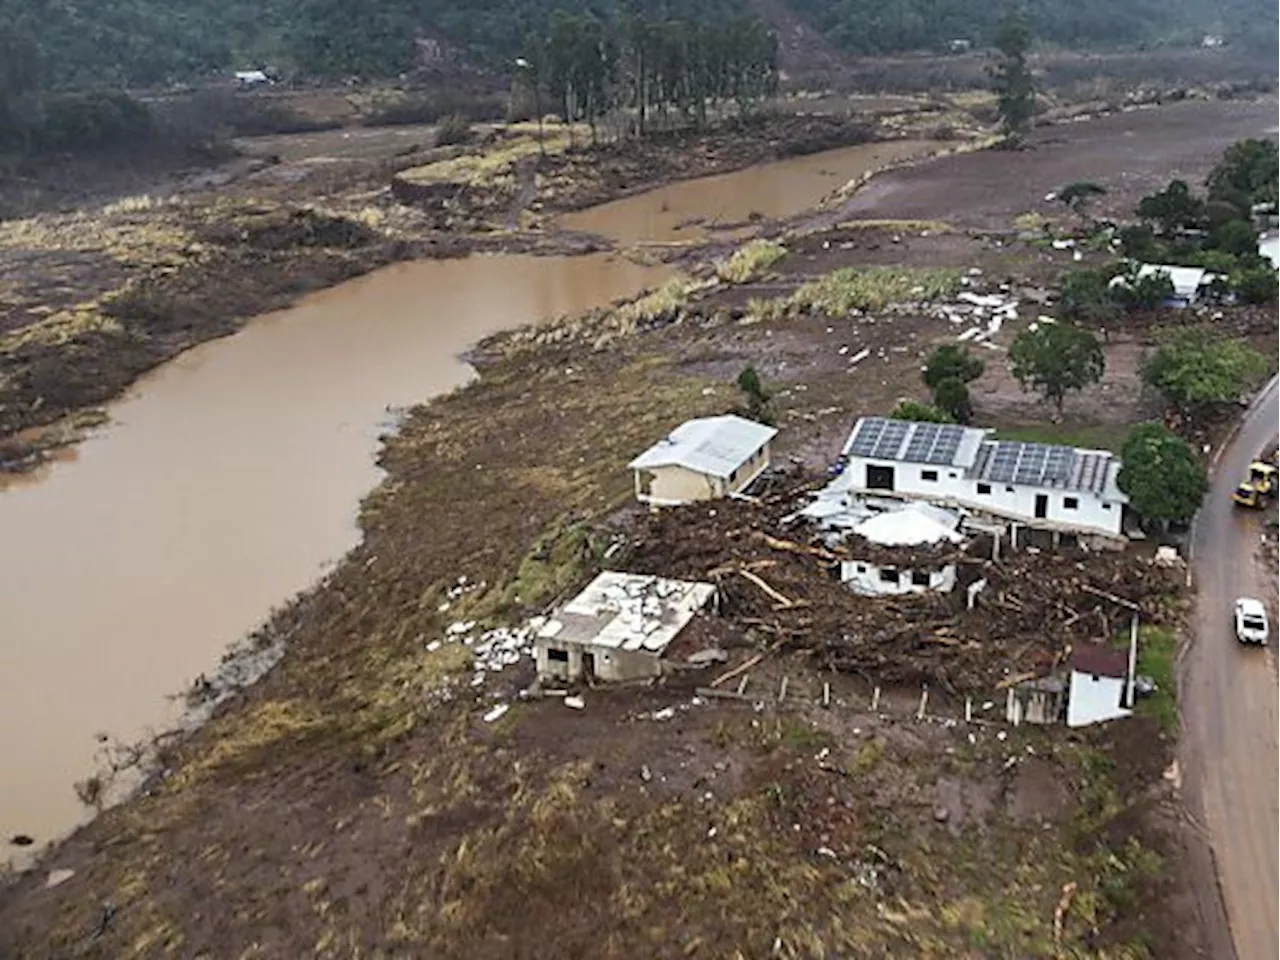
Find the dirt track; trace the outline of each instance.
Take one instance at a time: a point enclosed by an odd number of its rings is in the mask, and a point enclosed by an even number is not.
[[[1274,623],[1275,571],[1264,572],[1254,561],[1260,518],[1242,514],[1228,497],[1257,454],[1277,433],[1277,387],[1274,379],[1257,401],[1237,435],[1219,459],[1213,483],[1194,532],[1193,544],[1198,596],[1196,628],[1182,671],[1184,738],[1188,785],[1200,804],[1215,855],[1217,870],[1238,960],[1263,960],[1275,956],[1277,883],[1276,679],[1271,650],[1242,649],[1231,632],[1230,611],[1236,595],[1252,595],[1270,602]]]
[[[1046,195],[1073,181],[1088,180],[1104,186],[1109,191],[1093,212],[1129,216],[1136,199],[1178,176],[1195,183],[1213,166],[1225,145],[1236,139],[1259,136],[1276,127],[1276,102],[1212,102],[1198,101],[1116,114],[1091,121],[1044,128],[1031,135],[1029,149],[1017,152],[990,151],[960,155],[876,177],[839,210],[842,218],[944,219],[954,224],[989,229],[1009,229],[1015,216],[1032,210],[1047,214],[1062,212],[1059,204],[1044,201]]]

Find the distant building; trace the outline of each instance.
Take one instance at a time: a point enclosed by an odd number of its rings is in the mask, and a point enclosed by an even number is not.
[[[1067,709],[1067,726],[1078,727],[1131,715],[1131,711],[1123,706],[1128,678],[1127,657],[1124,651],[1093,643],[1080,643],[1073,651],[1070,663],[1071,670]]]
[[[235,71],[234,77],[240,87],[251,87],[269,84],[273,82],[269,76],[263,70],[251,70],[247,71]]]
[[[558,609],[538,627],[533,643],[539,680],[566,683],[595,679],[618,682],[660,676],[663,672],[662,658],[674,640],[717,593],[712,584],[616,572],[602,572],[578,595]]]
[[[969,39],[959,38],[951,40],[948,44],[948,51],[954,54],[959,54],[968,53],[971,49],[972,44]]]
[[[916,547],[927,548],[949,543],[956,544],[963,539],[957,531],[961,520],[958,515],[925,503],[915,503],[896,510],[884,512],[863,521],[852,529],[853,538],[847,541],[851,559],[842,560],[840,567],[841,580],[855,592],[867,596],[898,595],[931,591],[948,592],[956,586],[956,567],[954,563],[932,563],[927,559],[930,551],[922,550],[919,558],[908,563],[890,562],[872,555],[870,550],[860,550],[858,537],[868,545],[882,547]]]
[[[858,420],[844,448],[843,486],[852,494],[924,500],[944,505],[960,506],[1039,529],[1120,537],[1126,495],[1115,484],[1121,462],[1108,451],[987,439],[991,431],[977,428],[866,417]]]
[[[1163,305],[1173,307],[1184,307],[1192,305],[1205,297],[1215,282],[1224,279],[1220,274],[1212,273],[1204,268],[1154,264],[1141,264],[1136,274],[1139,279],[1164,273],[1168,276],[1174,288],[1174,294],[1165,301]],[[1111,287],[1127,286],[1128,282],[1124,276],[1116,276],[1109,282]]]
[[[1220,35],[1214,35],[1210,34],[1203,37],[1201,44],[1203,48],[1220,48],[1225,46],[1225,38]]]
[[[689,420],[631,462],[628,467],[634,471],[635,493],[638,501],[657,506],[676,505],[728,496],[741,492],[770,465],[770,441],[778,434],[776,429],[733,415]]]

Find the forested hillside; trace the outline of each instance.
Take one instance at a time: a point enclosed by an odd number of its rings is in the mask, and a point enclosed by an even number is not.
[[[545,31],[552,11],[589,12],[607,21],[641,9],[652,14],[665,10],[685,20],[715,22],[750,7],[748,0],[387,0],[83,0],[0,0],[0,113],[22,87],[152,86],[238,67],[269,64],[300,77],[388,77],[413,68],[416,38],[444,41],[473,63],[506,69],[521,50],[530,31]],[[1229,0],[1211,5],[1200,0],[1029,0],[1028,9],[1040,39],[1051,44],[1084,48],[1164,42],[1197,42],[1204,32],[1223,33],[1231,41],[1275,44],[1276,16],[1268,0]],[[953,38],[983,43],[1004,5],[961,0],[789,0],[789,7],[844,49],[861,55],[939,48]]]

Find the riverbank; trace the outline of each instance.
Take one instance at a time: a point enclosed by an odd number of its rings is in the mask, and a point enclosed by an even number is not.
[[[80,436],[66,415],[105,403],[120,394],[137,376],[198,343],[236,331],[248,318],[285,305],[297,297],[397,261],[502,252],[573,255],[610,247],[604,239],[559,229],[547,216],[681,178],[737,169],[763,161],[876,139],[875,128],[852,118],[769,115],[750,127],[666,135],[642,146],[606,146],[569,151],[567,134],[551,130],[552,150],[545,162],[538,162],[536,132],[515,126],[470,148],[397,149],[391,158],[380,153],[343,163],[294,162],[239,165],[222,176],[209,176],[172,197],[131,197],[84,211],[0,223],[0,270],[11,276],[0,326],[0,465],[16,470],[38,464],[43,452]],[[413,182],[443,185],[445,200],[398,195],[395,184]]]

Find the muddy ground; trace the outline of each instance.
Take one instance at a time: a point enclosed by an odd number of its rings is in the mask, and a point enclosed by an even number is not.
[[[658,687],[587,691],[581,713],[553,699],[518,702],[528,662],[472,683],[469,647],[433,644],[456,622],[512,626],[584,582],[613,529],[627,522],[627,460],[684,418],[737,406],[733,377],[752,362],[773,392],[782,432],[777,455],[815,473],[825,469],[859,413],[886,413],[900,396],[921,396],[920,359],[964,330],[926,303],[834,316],[755,312],[837,266],[898,266],[951,291],[1018,292],[1030,323],[1037,292],[1071,261],[1070,252],[918,224],[811,232],[757,278],[686,293],[675,303],[620,310],[485,344],[479,382],[412,414],[382,456],[390,477],[363,506],[364,541],[333,574],[278,615],[262,637],[288,643],[285,661],[187,741],[166,746],[148,790],[49,851],[37,870],[0,893],[0,954],[17,957],[340,956],[385,952],[435,956],[979,956],[1203,957],[1190,897],[1174,785],[1164,777],[1173,739],[1154,714],[1092,733],[1004,728],[991,679],[1020,663],[1018,646],[1004,641],[972,672],[941,643],[933,658],[954,690],[915,720],[919,687],[888,688],[877,713],[869,709],[875,673],[839,674],[797,646],[779,645],[752,673],[744,703],[697,696],[710,674]],[[1114,379],[1068,400],[1066,423],[1046,423],[1000,369],[1012,322],[979,349],[988,369],[975,384],[978,421],[1062,440],[1083,431],[1113,438],[1154,409],[1126,372],[1164,314],[1115,332],[1107,352]],[[279,243],[344,263],[349,250],[380,249],[348,216],[322,220],[274,207],[241,223],[265,260]],[[774,643],[729,620],[723,637],[736,663]],[[1275,337],[1274,310],[1232,317],[1259,338]],[[227,239],[218,220],[193,239],[202,256]],[[1002,174],[988,164],[983,196],[999,197]],[[960,697],[974,695],[980,722],[964,723]],[[1205,138],[1217,153],[1231,137],[1212,126]],[[495,724],[481,718],[497,702],[514,704]],[[55,886],[46,889],[47,870],[75,871]],[[832,684],[832,707],[817,706],[823,683]],[[1184,169],[1181,140],[1172,149],[1171,168]],[[389,213],[362,228],[388,233]],[[769,703],[786,675],[787,701]],[[1083,157],[1103,149],[1085,136]],[[947,219],[941,202],[924,220]]]
[[[1190,101],[1158,108],[1134,109],[1087,122],[1038,129],[1029,139],[1027,150],[976,153],[952,157],[939,164],[900,170],[875,179],[839,210],[842,216],[905,219],[935,219],[942,210],[950,223],[986,229],[1005,229],[1017,216],[1029,212],[1052,213],[1054,204],[1044,196],[1076,180],[1094,181],[1109,191],[1092,210],[1096,216],[1130,217],[1137,198],[1161,188],[1175,177],[1198,183],[1220,154],[1219,144],[1257,135],[1276,124],[1275,101],[1243,102]]]

